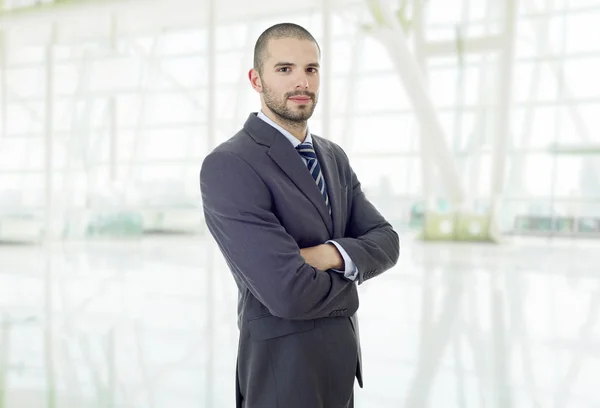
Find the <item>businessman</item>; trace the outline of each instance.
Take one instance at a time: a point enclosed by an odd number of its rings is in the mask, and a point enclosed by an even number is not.
[[[345,153],[338,145],[310,132],[307,123],[318,102],[320,78],[320,48],[311,34],[300,26],[284,22],[269,28],[257,39],[254,51],[254,66],[248,74],[252,88],[260,95],[261,111],[250,115],[239,132],[213,150],[204,160],[200,172],[200,183],[206,222],[232,273],[239,289],[238,324],[240,332],[236,376],[236,403],[238,408],[349,408],[354,406],[354,379],[363,387],[359,332],[356,314],[359,304],[357,285],[382,273],[396,264],[399,256],[399,241],[397,233],[366,197]]]

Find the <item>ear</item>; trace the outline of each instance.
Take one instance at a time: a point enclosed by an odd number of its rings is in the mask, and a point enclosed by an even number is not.
[[[253,68],[249,71],[248,75],[251,85],[255,91],[261,93],[263,88],[262,87],[262,83],[259,75],[257,71]]]

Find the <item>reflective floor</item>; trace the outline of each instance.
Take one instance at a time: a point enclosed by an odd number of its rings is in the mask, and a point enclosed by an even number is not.
[[[150,237],[139,240],[96,241],[44,247],[0,246],[0,408],[225,408],[233,406],[234,366],[237,339],[236,316],[237,293],[234,282],[210,239],[200,236],[180,237]],[[600,241],[521,239],[499,246],[483,244],[424,244],[404,235],[400,262],[393,270],[360,286],[361,306],[359,313],[363,350],[365,388],[356,390],[357,408],[423,408],[600,407]]]

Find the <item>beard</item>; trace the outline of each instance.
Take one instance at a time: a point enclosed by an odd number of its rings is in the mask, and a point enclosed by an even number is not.
[[[282,120],[292,125],[300,125],[305,124],[312,115],[316,107],[318,100],[318,95],[315,93],[307,91],[299,91],[286,93],[283,100],[278,99],[268,86],[263,83],[263,96],[266,106],[276,115]],[[309,102],[304,105],[297,104],[297,109],[290,109],[287,104],[288,99],[295,96],[306,96],[310,98],[312,103]]]

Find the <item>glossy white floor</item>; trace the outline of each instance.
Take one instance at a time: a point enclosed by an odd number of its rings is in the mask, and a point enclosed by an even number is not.
[[[154,237],[136,241],[73,243],[42,248],[22,246],[0,246],[0,407],[5,408],[225,408],[233,406],[233,378],[237,336],[236,319],[236,291],[234,282],[210,239],[191,237]],[[395,269],[361,286],[360,316],[365,372],[365,389],[357,389],[357,408],[425,408],[600,407],[600,241],[526,239],[500,246],[468,244],[424,244],[402,236],[401,260]]]

